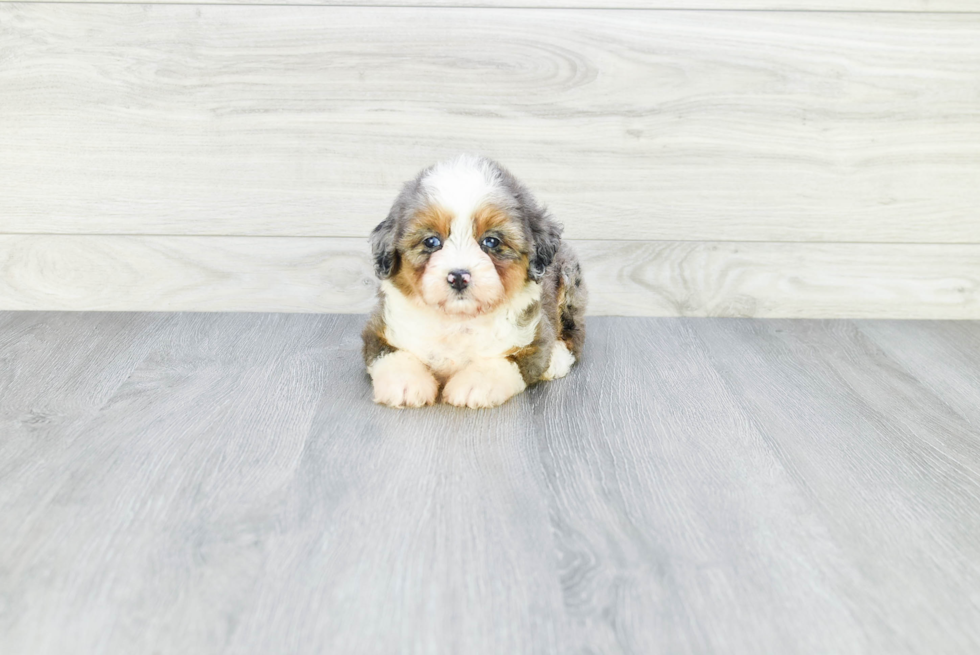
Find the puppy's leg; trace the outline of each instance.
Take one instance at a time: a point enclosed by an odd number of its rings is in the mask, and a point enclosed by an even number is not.
[[[568,350],[575,359],[580,359],[585,339],[585,311],[588,299],[588,293],[576,255],[564,243],[555,258],[555,269],[558,274],[558,319],[556,324],[559,328],[558,339],[564,342]],[[564,358],[563,354],[556,357]],[[555,375],[556,379],[562,375]]]
[[[541,377],[542,380],[552,380],[561,378],[568,374],[569,370],[576,360],[574,355],[569,351],[568,347],[564,341],[556,341],[553,347],[550,360],[548,367]]]
[[[374,402],[395,407],[418,407],[434,403],[438,394],[439,384],[426,365],[408,351],[396,350],[376,358],[367,369],[372,379],[374,394]]]
[[[474,408],[493,407],[503,403],[526,388],[526,384],[517,365],[504,358],[474,361],[451,377],[443,388],[443,398],[445,402],[457,406]]]

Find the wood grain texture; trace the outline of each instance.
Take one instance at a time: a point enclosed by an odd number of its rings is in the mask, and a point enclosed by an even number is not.
[[[980,336],[970,323],[951,322],[938,325],[916,322],[864,321],[859,327],[886,356],[896,361],[949,407],[975,425],[980,425],[980,377],[974,373],[980,369]]]
[[[0,180],[0,233],[59,233],[364,236],[385,214],[398,186],[425,164],[460,151],[482,151],[514,169],[566,223],[569,237],[615,239],[979,243],[980,190],[980,19],[978,15],[585,10],[6,4],[0,6]]]
[[[832,244],[660,242],[646,243],[584,242],[581,252],[587,280],[598,292],[597,313],[614,315],[797,318],[915,318],[980,319],[980,248],[973,246],[877,244]]]
[[[220,311],[367,312],[373,304],[377,286],[365,239],[202,237],[61,236],[36,235],[32,236],[0,236],[0,309],[96,310],[101,311]]]
[[[777,317],[980,318],[980,246],[952,245],[735,243],[571,241],[583,264],[591,295],[589,312],[594,315]],[[376,283],[365,239],[243,237],[184,237],[0,235],[0,309],[39,310],[365,312],[373,305]]]
[[[830,11],[931,12],[977,13],[980,9],[974,0],[614,0],[610,1],[594,0],[348,0],[206,0],[148,0],[139,4],[233,4],[359,6],[430,7],[474,7],[552,8],[647,9],[716,10],[754,10]],[[0,0],[0,4],[13,1],[44,2],[51,0]],[[100,0],[61,0],[65,2],[97,2]]]
[[[540,468],[517,402],[499,413],[458,413],[446,408],[415,414],[374,411],[359,357],[359,316],[182,315],[172,317],[160,332],[157,344],[95,418],[63,438],[43,429],[34,433],[32,457],[0,482],[0,515],[6,537],[0,543],[3,572],[0,644],[8,655],[64,652],[65,647],[87,652],[390,653],[410,648],[428,652],[437,644],[446,652],[556,653],[563,596],[554,569],[546,504],[539,491]],[[38,389],[5,388],[6,405],[19,411],[18,399]],[[62,348],[86,336],[66,330],[60,335]],[[20,356],[9,362],[16,369],[31,370],[32,358]],[[37,322],[50,325],[69,315],[47,315]],[[409,437],[413,432],[436,437],[428,444]],[[100,507],[98,518],[78,509]]]
[[[167,317],[159,314],[64,314],[47,317],[34,313],[4,313],[0,318],[0,479],[7,479],[12,471],[29,469],[37,464],[36,457],[44,435],[56,435],[60,438],[70,438],[81,423],[95,415],[127,379],[157,340],[160,326]],[[0,570],[0,587],[4,587],[4,562]],[[0,607],[9,607],[0,600]],[[8,532],[0,541],[10,537]]]
[[[382,653],[824,653],[969,654],[980,648],[980,608],[971,595],[980,583],[975,563],[980,557],[980,424],[950,404],[934,380],[978,378],[977,359],[930,356],[968,348],[980,341],[980,323],[591,318],[585,359],[567,379],[534,388],[497,410],[392,410],[372,405],[358,350],[362,316],[289,315],[0,313],[0,421],[19,435],[19,458],[4,458],[0,486],[0,650],[10,655],[75,652]],[[31,419],[41,397],[48,416],[72,416],[71,424]],[[980,406],[980,388],[967,385],[956,400]]]
[[[952,410],[944,400],[850,323],[770,322],[706,322],[699,333],[717,370],[773,448],[782,468],[811,502],[810,511],[822,520],[826,535],[841,553],[861,550],[867,555],[851,560],[856,568],[842,571],[854,592],[853,603],[877,607],[875,622],[894,629],[876,634],[874,629],[864,634],[869,651],[966,652],[976,647],[978,635],[954,635],[963,620],[975,625],[980,604],[962,593],[960,584],[976,589],[980,581],[977,569],[964,563],[977,561],[978,510],[980,425]],[[924,600],[916,590],[924,580],[936,581],[942,588],[941,595],[958,601],[942,612],[926,601],[919,605],[891,603],[895,596]],[[935,362],[935,369],[951,375],[972,375],[969,361]],[[970,515],[964,523],[944,521],[929,510],[941,501],[943,516]],[[876,505],[872,513],[867,512],[868,503]],[[967,328],[976,335],[976,323]]]

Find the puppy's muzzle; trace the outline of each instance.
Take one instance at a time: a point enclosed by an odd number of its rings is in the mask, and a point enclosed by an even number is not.
[[[462,292],[469,284],[471,280],[471,275],[469,271],[463,270],[455,270],[450,272],[447,277],[447,282],[452,288],[458,292]]]

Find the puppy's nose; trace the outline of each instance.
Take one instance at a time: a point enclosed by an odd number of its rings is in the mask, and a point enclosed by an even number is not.
[[[451,287],[457,291],[461,291],[467,287],[470,282],[471,278],[470,272],[465,270],[454,270],[449,273],[447,277],[447,281]]]

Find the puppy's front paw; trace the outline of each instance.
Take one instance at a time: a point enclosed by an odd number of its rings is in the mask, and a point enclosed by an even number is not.
[[[419,407],[434,403],[439,389],[438,382],[426,366],[412,354],[402,351],[397,351],[383,356],[375,361],[368,369],[372,379],[374,394],[374,402],[395,407]]]
[[[503,359],[497,359],[473,363],[457,373],[447,382],[443,391],[443,400],[447,403],[460,407],[485,408],[498,406],[525,389],[526,385],[516,364]]]

